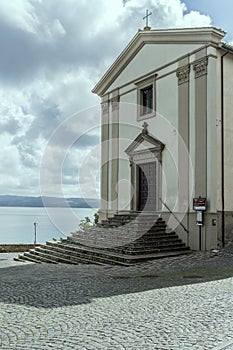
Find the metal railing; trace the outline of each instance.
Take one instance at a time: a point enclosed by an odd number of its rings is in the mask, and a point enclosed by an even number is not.
[[[160,197],[159,199],[162,203],[168,210],[173,216],[184,230],[188,235],[189,233],[189,232],[185,226],[183,224],[177,217],[170,209],[164,201],[163,203],[163,201]]]

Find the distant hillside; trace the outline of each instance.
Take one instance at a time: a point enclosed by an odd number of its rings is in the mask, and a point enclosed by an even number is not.
[[[44,206],[43,202],[42,197],[15,196],[13,195],[0,195],[0,207],[42,207]],[[99,199],[93,199],[73,198],[66,198],[66,200],[71,208],[99,208],[100,204],[100,203]],[[64,199],[62,198],[50,197],[44,197],[46,204],[47,207],[64,207]]]

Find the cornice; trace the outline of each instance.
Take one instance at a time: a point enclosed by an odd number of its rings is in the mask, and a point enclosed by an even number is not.
[[[202,45],[207,44],[214,44],[218,45],[221,41],[221,39],[225,36],[225,32],[219,29],[211,27],[207,27],[203,28],[195,28],[173,29],[169,29],[153,30],[147,31],[139,30],[137,34],[133,38],[130,42],[103,76],[93,89],[92,92],[98,94],[99,96],[103,96],[107,90],[119,75],[127,66],[131,60],[132,60],[145,44],[183,44],[194,43]]]

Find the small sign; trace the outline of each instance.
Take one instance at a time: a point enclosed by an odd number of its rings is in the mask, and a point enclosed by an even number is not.
[[[193,209],[197,211],[205,211],[207,207],[206,198],[202,198],[201,197],[197,198],[193,198]]]

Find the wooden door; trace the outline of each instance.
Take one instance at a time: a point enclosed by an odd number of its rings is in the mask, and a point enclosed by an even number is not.
[[[141,210],[154,211],[156,210],[156,204],[157,200],[156,195],[157,197],[156,184],[156,162],[151,162],[149,163],[145,163],[138,165],[139,172],[137,173],[139,174],[138,179],[138,210],[143,211]]]

